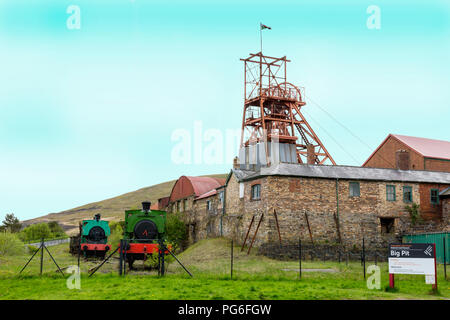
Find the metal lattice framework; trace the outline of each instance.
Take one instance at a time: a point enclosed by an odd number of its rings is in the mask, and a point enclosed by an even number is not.
[[[301,112],[301,107],[307,104],[301,99],[304,95],[304,88],[300,89],[286,80],[286,64],[291,61],[284,57],[278,58],[265,56],[260,52],[241,60],[245,63],[244,75],[245,81],[244,98],[245,96],[241,140],[241,147],[261,142],[274,141],[285,143],[295,144],[298,163],[323,164],[329,161],[335,166],[335,162]],[[270,163],[269,158],[266,163]]]

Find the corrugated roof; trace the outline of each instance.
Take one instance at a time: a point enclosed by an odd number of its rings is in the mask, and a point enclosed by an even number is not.
[[[238,180],[242,181],[249,180],[264,176],[295,176],[338,179],[363,180],[390,181],[409,182],[421,182],[450,184],[450,173],[444,172],[409,170],[388,169],[346,166],[313,165],[280,163],[269,167],[263,167],[258,171],[248,171],[233,169],[233,172]]]
[[[390,136],[397,140],[406,145],[424,157],[441,159],[450,160],[450,142],[441,140],[432,139],[416,137],[394,134],[389,134],[385,139],[369,157],[364,163],[363,167],[373,156],[386,142]]]
[[[208,192],[225,184],[226,179],[222,178],[204,177],[181,176],[177,181],[173,187],[170,197],[170,201],[177,201],[175,200],[186,198],[193,195],[197,197],[202,195]]]
[[[187,177],[191,182],[196,196],[199,196],[209,191],[218,187],[219,187],[225,183],[225,179],[224,178],[202,177]]]
[[[447,188],[443,190],[439,193],[439,196],[450,196],[450,187]]]
[[[217,190],[215,189],[212,190],[207,192],[203,194],[196,198],[194,199],[197,200],[209,197],[214,195],[217,194]]]
[[[426,157],[444,159],[450,159],[450,141],[437,140],[433,139],[424,138],[392,134],[392,136],[396,138],[416,151]]]

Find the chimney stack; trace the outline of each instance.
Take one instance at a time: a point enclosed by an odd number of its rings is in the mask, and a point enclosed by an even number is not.
[[[410,155],[408,150],[397,150],[396,153],[396,168],[400,170],[410,170]]]
[[[239,163],[239,159],[240,158],[236,157],[233,159],[233,169],[239,169],[240,165]]]
[[[307,147],[307,164],[313,164],[317,163],[314,161],[316,160],[315,149],[314,145],[310,144],[308,144]]]

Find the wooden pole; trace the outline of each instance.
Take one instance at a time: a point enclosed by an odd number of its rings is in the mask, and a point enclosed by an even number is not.
[[[309,233],[312,244],[314,245],[312,234],[309,222],[307,213],[306,212],[305,210],[305,214],[304,212],[306,220]]]
[[[261,223],[263,219],[264,215],[264,213],[262,214],[257,226],[256,230],[249,247],[247,254],[249,254],[251,250],[256,237],[258,231]]]
[[[250,231],[255,218],[254,214],[252,218],[252,219],[246,234],[244,241],[242,245],[241,251],[245,250],[244,249],[244,247],[248,237]]]
[[[276,224],[277,229],[279,238],[280,245],[281,247],[282,243],[280,231],[278,220],[276,211],[274,208],[274,213]]]

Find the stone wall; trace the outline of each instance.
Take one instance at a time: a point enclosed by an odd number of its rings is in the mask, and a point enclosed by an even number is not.
[[[363,252],[362,247],[347,247],[342,245],[320,244],[313,244],[309,242],[306,243],[302,242],[301,247],[301,252],[302,260],[317,260],[326,261],[328,260],[345,262],[350,261],[361,260],[364,254],[366,261],[386,261],[388,254],[388,247],[365,247]],[[275,242],[276,243],[265,243],[257,248],[259,254],[272,258],[280,260],[298,260],[300,252],[299,247],[299,243],[288,242],[280,244]]]
[[[403,201],[403,186],[412,187],[412,201],[420,205],[422,199],[420,195],[421,186],[416,183],[406,183],[379,181],[359,181],[360,197],[350,197],[349,184],[357,181],[318,178],[275,176],[264,177],[240,183],[233,173],[225,190],[225,212],[223,212],[219,196],[215,195],[202,199],[187,199],[192,205],[183,215],[188,229],[191,243],[204,238],[223,236],[234,239],[238,243],[243,243],[247,234],[246,245],[250,244],[259,225],[254,244],[257,248],[272,243],[278,243],[280,236],[283,244],[295,243],[299,240],[312,242],[316,245],[325,245],[338,244],[346,248],[360,247],[364,236],[367,248],[383,247],[389,243],[399,241],[404,233],[433,232],[448,229],[450,204],[442,200],[443,215],[438,219],[428,220],[416,225],[411,225],[411,219]],[[261,184],[261,200],[253,200],[251,196],[251,187],[256,184]],[[396,201],[388,201],[386,195],[386,184],[395,186]],[[392,222],[390,232],[387,232],[386,222]],[[206,202],[211,200],[211,209],[207,211]]]
[[[450,198],[445,198],[443,199],[442,200],[442,215],[443,231],[445,231],[450,232]]]
[[[261,200],[257,201],[251,200],[251,186],[255,181],[243,182],[244,188],[244,197],[239,199],[239,183],[236,178],[232,176],[227,189],[226,213],[224,222],[225,236],[233,237],[237,241],[242,243],[248,231],[253,217],[254,221],[250,229],[247,244],[251,242],[261,217],[263,218],[255,240],[255,246],[278,241],[277,218],[281,240],[289,242],[296,241],[299,237],[304,241],[311,241],[322,244],[331,243],[340,243],[346,246],[360,246],[364,236],[367,246],[377,247],[400,240],[402,234],[409,232],[412,228],[410,216],[406,210],[403,200],[403,186],[412,186],[413,202],[420,204],[419,184],[378,181],[358,181],[360,185],[360,197],[351,197],[349,191],[350,180],[342,180],[295,177],[283,177],[273,176],[261,178],[256,181],[261,184]],[[396,201],[388,201],[386,195],[386,184],[395,185]],[[393,232],[387,234],[381,223],[381,218],[393,219]],[[436,231],[441,229],[443,225],[435,224],[429,226],[428,230]]]

